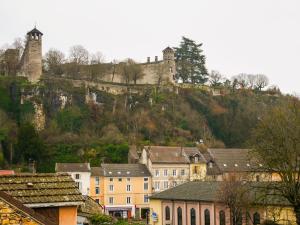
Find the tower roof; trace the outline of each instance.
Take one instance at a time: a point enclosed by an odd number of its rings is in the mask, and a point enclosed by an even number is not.
[[[34,29],[33,29],[27,33],[27,35],[32,34],[38,34],[43,35],[43,33],[39,31],[35,26]]]
[[[175,51],[170,47],[169,46],[163,50],[163,52],[170,51],[168,52],[173,51],[171,52]]]

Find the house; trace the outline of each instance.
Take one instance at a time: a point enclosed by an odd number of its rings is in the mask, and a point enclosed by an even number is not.
[[[188,182],[165,191],[155,194],[150,197],[150,225],[157,225],[230,225],[231,223],[230,209],[226,205],[221,199],[219,190],[222,188],[222,181],[194,181],[192,182]],[[294,212],[289,204],[283,198],[279,197],[273,200],[272,195],[266,195],[269,196],[264,202],[254,198],[254,205],[244,210],[240,216],[237,224],[243,224],[256,225],[260,224],[265,220],[275,220],[280,224],[296,224]],[[255,182],[250,184],[249,182],[248,191],[251,192],[251,196],[255,196],[262,190],[254,187],[261,182]]]
[[[83,202],[83,198],[71,177],[67,174],[52,174],[23,174],[0,176],[0,190],[11,196],[22,203],[23,205],[32,209],[36,212],[46,217],[55,223],[61,225],[77,225],[77,209]]]
[[[18,224],[27,225],[57,225],[57,223],[55,223],[50,220],[46,217],[41,215],[42,214],[37,213],[32,209],[23,205],[22,203],[9,195],[2,191],[0,191],[0,224],[11,224],[20,225]]]
[[[90,164],[88,163],[56,163],[55,168],[56,173],[66,173],[70,174],[74,181],[75,181],[78,188],[83,195],[89,195],[90,180],[91,172]]]
[[[206,174],[206,162],[205,158],[201,155],[200,151],[195,147],[181,147],[159,146],[145,146],[142,151],[139,162],[146,165],[150,171],[152,175],[152,179],[154,190],[154,192],[158,192],[188,181],[198,179],[204,179]],[[131,149],[131,153],[133,155],[134,150]]]
[[[97,201],[104,205],[104,209],[105,213],[116,217],[129,218],[133,217],[138,218],[145,218],[146,214],[149,210],[149,201],[148,199],[152,192],[151,178],[151,174],[145,165],[139,164],[101,164],[101,167],[92,167],[91,186],[91,197]]]
[[[103,211],[108,214],[118,217],[127,218],[133,217],[138,218],[145,218],[146,214],[149,210],[149,205],[148,198],[152,192],[152,183],[151,174],[146,166],[142,164],[103,164],[99,167],[90,167],[90,163],[56,163],[56,169],[57,173],[66,172],[71,175],[76,182],[81,182],[81,187],[88,191],[88,196],[92,198],[98,204],[103,206]],[[79,174],[79,179],[76,179],[76,174]],[[84,175],[89,177],[83,179]],[[81,222],[85,220],[81,218]]]
[[[89,222],[90,217],[96,214],[102,214],[103,212],[103,207],[95,201],[95,200],[88,196],[83,196],[84,198],[84,204],[80,205],[78,211],[77,221],[77,225],[81,225],[90,224],[90,220]]]

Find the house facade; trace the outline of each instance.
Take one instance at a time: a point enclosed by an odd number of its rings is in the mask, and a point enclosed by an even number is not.
[[[214,182],[197,181],[199,182],[189,182],[168,190],[153,195],[150,199],[150,224],[153,225],[228,225],[232,224],[230,210],[225,203],[222,202],[218,196],[219,192],[218,192],[222,182],[212,181]],[[242,214],[240,214],[237,224],[242,225],[256,225],[260,224],[265,220],[270,220],[275,221],[280,224],[296,224],[294,212],[290,206],[282,199],[282,201],[277,201],[275,205],[271,200],[263,205],[256,204],[244,210]],[[253,191],[253,189],[248,191]]]
[[[152,179],[151,174],[146,166],[142,164],[101,164],[101,167],[92,167],[87,163],[56,163],[57,173],[66,172],[72,175],[74,180],[74,175],[78,174],[78,168],[85,168],[84,173],[90,174],[88,179],[90,183],[86,185],[88,190],[89,190],[88,195],[99,204],[103,206],[104,213],[118,217],[125,218],[129,218],[133,217],[138,218],[145,218],[146,214],[149,210],[149,199],[148,199],[152,192]]]
[[[90,189],[91,168],[89,163],[56,163],[55,169],[56,173],[67,173],[72,177],[81,193],[84,195],[89,195]]]

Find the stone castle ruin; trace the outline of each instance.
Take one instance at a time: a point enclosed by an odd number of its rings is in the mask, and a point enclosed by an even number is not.
[[[22,56],[20,62],[20,70],[19,75],[27,77],[30,82],[35,83],[39,80],[42,74],[42,39],[43,33],[41,33],[38,29],[34,28],[34,29],[28,32],[27,34],[27,38],[25,48]]]
[[[19,61],[18,55],[18,51],[15,49],[7,49],[4,55],[4,57],[0,58],[0,65],[2,69],[2,74],[6,75],[13,74],[17,74],[18,76],[22,76],[27,77],[30,82],[35,83],[39,81],[42,75],[42,38],[43,34],[36,27],[27,33],[25,48],[21,57]],[[138,64],[141,66],[143,74],[140,78],[135,81],[135,84],[139,85],[142,84],[148,84],[152,85],[157,84],[170,84],[174,83],[174,79],[176,70],[174,51],[172,48],[168,47],[163,50],[162,59],[160,61],[156,55],[154,61],[150,61],[150,57],[147,57],[147,62]],[[112,71],[108,71],[96,82],[112,83],[115,85],[122,84],[126,84],[125,78],[117,72]],[[8,63],[13,62],[14,67]],[[65,79],[71,79],[70,77]]]

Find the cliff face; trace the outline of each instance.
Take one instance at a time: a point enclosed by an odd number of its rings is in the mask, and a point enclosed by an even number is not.
[[[49,128],[55,129],[55,133],[51,134],[51,138],[46,135],[44,141],[53,140],[53,135],[61,136],[68,134],[73,134],[79,138],[86,137],[100,139],[109,133],[108,127],[114,127],[124,140],[132,144],[146,142],[156,144],[172,145],[184,143],[191,146],[201,139],[210,146],[240,147],[244,146],[250,134],[251,130],[256,124],[259,117],[271,107],[284,101],[287,97],[270,95],[263,93],[254,93],[250,91],[238,91],[222,96],[214,96],[206,90],[188,88],[182,89],[176,87],[176,92],[169,88],[165,89],[152,86],[145,86],[137,92],[125,92],[121,95],[114,95],[96,87],[75,85],[71,81],[63,80],[48,79],[37,85],[32,85],[17,83],[13,80],[2,82],[2,89],[7,88],[8,97],[17,107],[26,108],[18,110],[18,123],[30,119],[38,131],[42,133]],[[20,95],[20,99],[13,97]],[[13,109],[1,109],[8,111]]]

